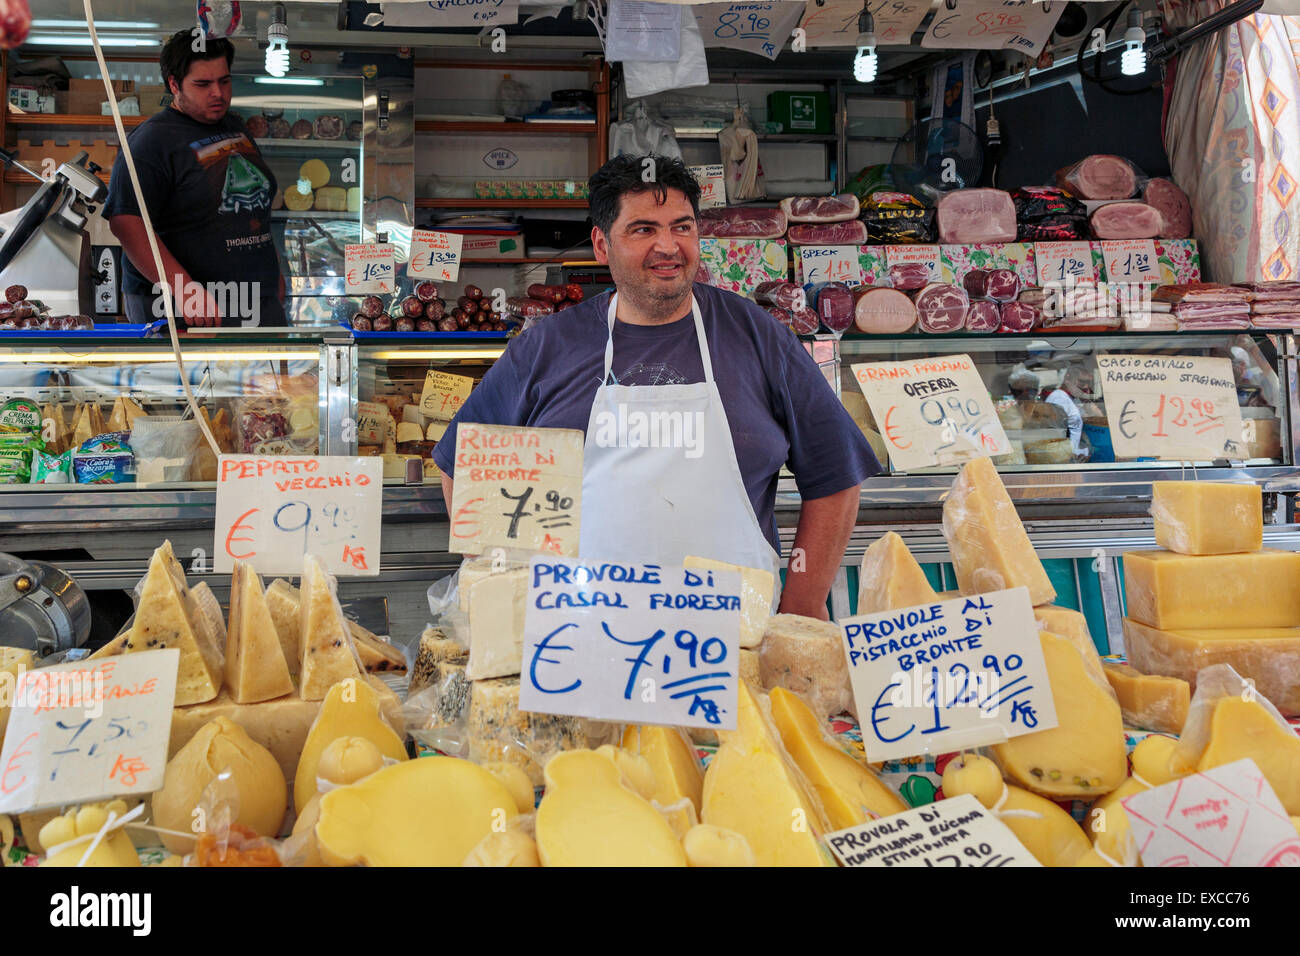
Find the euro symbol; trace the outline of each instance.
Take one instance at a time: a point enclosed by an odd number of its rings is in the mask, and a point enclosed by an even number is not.
[[[253,531],[252,525],[242,523],[253,514],[261,509],[255,508],[244,512],[230,528],[224,545],[228,555],[237,560],[246,560],[256,554],[255,550],[241,554],[234,553],[231,548],[233,542],[253,542],[253,537],[235,537],[236,531]]]
[[[1132,419],[1136,417],[1133,411],[1134,400],[1130,399],[1125,404],[1121,413],[1119,424],[1120,430],[1123,436],[1130,440],[1135,438],[1136,434],[1130,431],[1128,426]]]
[[[536,671],[539,663],[561,664],[561,660],[542,656],[542,652],[549,649],[570,651],[574,650],[571,645],[551,645],[551,640],[566,629],[577,627],[575,623],[570,622],[563,625],[548,634],[535,644],[535,649],[529,669],[530,680],[538,691],[549,694],[563,694],[577,689],[583,683],[580,679],[563,688],[549,689],[541,686],[538,681]]]
[[[903,450],[909,449],[912,446],[910,441],[905,444],[900,442],[894,431],[899,427],[891,424],[892,416],[897,409],[897,406],[891,406],[885,417],[885,434],[889,441],[896,447]]]

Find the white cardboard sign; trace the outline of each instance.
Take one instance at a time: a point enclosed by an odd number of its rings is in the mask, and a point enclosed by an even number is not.
[[[417,229],[413,230],[407,271],[410,276],[440,281],[452,282],[457,281],[464,237],[460,234]]]
[[[345,290],[348,295],[387,294],[393,293],[395,270],[393,248],[389,243],[350,243],[345,245]]]
[[[961,0],[954,11],[939,7],[922,40],[921,47],[949,49],[1014,49],[1034,58],[1040,52],[1064,10],[1061,4],[1048,5],[1030,0]]]
[[[804,14],[805,6],[802,0],[769,0],[767,2],[705,3],[692,7],[706,49],[718,47],[742,50],[774,60],[791,37],[792,31]]]
[[[518,19],[519,0],[425,0],[418,2],[405,1],[383,3],[384,25],[390,27],[428,27],[483,26],[489,24],[515,24]]]

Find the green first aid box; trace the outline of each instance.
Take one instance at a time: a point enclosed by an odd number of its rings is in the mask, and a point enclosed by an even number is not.
[[[827,134],[832,132],[832,114],[829,94],[823,91],[803,92],[777,91],[768,94],[767,99],[769,122],[780,126],[779,132]]]

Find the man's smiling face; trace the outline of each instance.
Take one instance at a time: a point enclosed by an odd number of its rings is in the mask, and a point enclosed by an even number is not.
[[[683,305],[688,302],[700,258],[698,230],[695,215],[687,196],[679,190],[667,188],[662,204],[652,189],[621,196],[619,212],[607,235],[598,228],[593,229],[593,247],[598,261],[607,264],[620,294],[631,300],[639,310],[654,318],[664,320],[680,318]]]

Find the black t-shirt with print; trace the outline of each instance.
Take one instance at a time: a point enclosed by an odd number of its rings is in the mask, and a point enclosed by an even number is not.
[[[128,136],[142,192],[158,237],[196,282],[260,282],[260,296],[276,296],[280,271],[270,228],[271,201],[277,188],[276,180],[238,116],[228,114],[215,124],[200,123],[179,110],[169,107],[149,118]],[[121,153],[114,164],[104,216],[141,215]],[[151,294],[153,285],[124,257],[124,291],[129,294]]]

